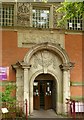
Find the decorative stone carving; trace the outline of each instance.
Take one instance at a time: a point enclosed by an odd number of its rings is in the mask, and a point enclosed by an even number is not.
[[[74,68],[74,63],[70,62],[68,63],[64,63],[59,66],[61,69],[62,70],[66,70],[64,71],[70,70],[73,66]]]
[[[57,31],[54,31],[53,35],[52,33],[51,35],[50,31],[44,31],[40,30],[42,31],[38,30],[34,31],[31,30],[31,32],[29,31],[23,31],[25,32],[21,31],[18,31],[18,47],[29,47],[27,48],[34,46],[36,44],[45,43],[46,42],[50,43],[59,44],[64,48],[64,33],[61,33]]]
[[[22,3],[17,3],[17,22],[18,26],[24,26],[28,27],[30,22],[29,23],[30,19],[30,13],[29,10],[30,12],[29,8],[30,10],[29,3],[25,3],[24,1],[24,3],[20,2]]]
[[[54,4],[53,13],[53,24],[54,28],[57,28],[57,15],[56,10],[57,8]]]
[[[56,69],[57,67],[57,61],[56,57],[53,57],[53,68]]]
[[[43,68],[46,67],[44,68],[51,66],[49,65],[53,65],[53,68],[56,69],[57,67],[57,63],[56,65],[57,61],[56,63],[56,57],[52,54],[50,54],[50,52],[46,50],[42,51],[38,52],[40,53],[34,55],[34,65],[33,66],[36,70],[38,67],[38,65],[42,66]]]

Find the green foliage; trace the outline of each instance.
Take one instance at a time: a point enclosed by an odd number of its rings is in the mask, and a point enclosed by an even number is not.
[[[61,3],[61,7],[60,7],[55,11],[60,13],[63,14],[62,19],[58,21],[58,25],[60,25],[65,24],[66,20],[71,19],[69,18],[73,18],[79,16],[80,17],[81,15],[83,19],[84,15],[84,2],[66,2],[69,0],[65,0],[65,2]],[[76,0],[76,1],[77,1],[78,0]]]
[[[15,100],[16,99],[12,97],[11,94],[12,91],[15,90],[16,87],[11,85],[7,85],[4,91],[2,92],[0,92],[0,101],[5,102],[14,102]]]

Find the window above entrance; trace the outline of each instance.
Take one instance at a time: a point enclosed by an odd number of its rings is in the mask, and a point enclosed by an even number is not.
[[[53,26],[53,6],[52,5],[38,4],[32,4],[31,9],[32,16],[31,21],[31,27],[36,28],[52,28]]]
[[[33,27],[42,28],[49,28],[49,13],[50,13],[49,9],[44,8],[46,9],[34,8],[33,7],[32,13],[33,11],[33,18],[32,23],[33,21]]]

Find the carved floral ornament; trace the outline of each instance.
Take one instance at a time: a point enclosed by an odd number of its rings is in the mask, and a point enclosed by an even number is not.
[[[58,59],[54,54],[47,50],[42,50],[44,51],[41,51],[35,54],[34,54],[33,58],[34,56],[34,61],[32,65],[32,63],[30,64],[26,63],[23,61],[19,62],[21,61],[15,62],[17,63],[11,66],[16,69],[19,68],[25,69],[26,68],[30,69],[32,67],[35,69],[37,69],[39,64],[41,66],[44,68],[48,68],[51,64],[53,68],[53,69],[57,69],[57,67],[59,67]]]
[[[34,62],[33,66],[36,70],[39,64],[41,66],[44,68],[45,66],[45,68],[51,66],[49,65],[53,65],[53,68],[56,69],[57,67],[57,57],[56,59],[55,55],[52,54],[51,55],[49,51],[46,50],[42,51],[39,53],[34,55]]]
[[[25,3],[18,3],[18,13],[28,13],[29,11],[29,4]]]
[[[73,66],[74,68],[74,63],[70,62],[68,57],[66,53],[60,46],[56,45],[54,47],[54,44],[50,44],[46,43],[47,44],[40,44],[37,46],[33,47],[33,49],[29,50],[31,51],[27,53],[24,59],[25,60],[21,62],[17,62],[14,66],[13,64],[13,68],[15,68],[15,69],[19,67],[24,69],[25,68],[31,69],[29,68],[33,67],[35,69],[39,68],[38,67],[38,65],[43,66],[41,67],[46,68],[50,66],[51,64],[54,70],[55,69],[60,68],[62,70],[66,70],[64,71],[70,70]],[[31,59],[31,63],[30,61]]]
[[[18,9],[17,12],[18,10],[17,15],[17,21],[18,25],[25,26],[23,25],[28,26],[30,17],[30,11],[29,13],[30,9],[29,11],[30,7],[29,9],[29,3],[18,3],[17,8]]]

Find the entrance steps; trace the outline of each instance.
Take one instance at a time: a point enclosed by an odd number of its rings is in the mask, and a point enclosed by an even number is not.
[[[42,109],[38,110],[34,110],[32,114],[29,116],[30,120],[35,120],[33,119],[38,120],[40,119],[38,118],[42,118],[43,119],[44,118],[44,120],[45,120],[45,118],[50,118],[51,118],[51,120],[54,118],[63,118],[65,117],[61,115],[57,115],[53,109],[45,110]]]

